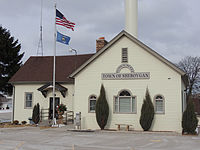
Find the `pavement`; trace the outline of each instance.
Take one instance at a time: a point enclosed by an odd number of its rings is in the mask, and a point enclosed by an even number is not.
[[[48,128],[42,129],[38,127],[22,127],[18,128],[0,128],[0,150],[58,150],[56,149],[63,150],[191,150],[200,150],[200,136],[183,136],[176,133],[168,132],[146,132],[124,131],[102,131],[98,130],[93,132],[78,132],[68,131],[67,127],[57,128]]]

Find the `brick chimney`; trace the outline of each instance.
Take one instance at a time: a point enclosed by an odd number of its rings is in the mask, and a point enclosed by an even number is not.
[[[100,38],[96,40],[96,52],[97,52],[105,46],[108,42],[106,41],[104,37],[100,37]]]

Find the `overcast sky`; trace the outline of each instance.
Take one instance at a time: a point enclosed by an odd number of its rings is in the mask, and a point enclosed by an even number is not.
[[[200,56],[200,37],[199,39],[200,31],[200,0],[138,0],[138,39],[172,62],[177,62],[182,58],[186,56]],[[57,0],[57,9],[61,11],[65,16],[69,20],[76,23],[75,31],[74,32],[63,27],[58,27],[59,31],[71,37],[70,45],[75,49],[77,49],[79,54],[90,53],[94,53],[96,48],[96,39],[103,36],[109,41],[124,29],[124,24],[125,20],[124,13],[124,0]],[[10,30],[12,36],[19,40],[22,46],[22,50],[25,54],[23,61],[27,60],[31,56],[35,56],[37,53],[39,38],[41,0],[0,0],[0,24],[1,26]],[[54,0],[43,0],[43,41],[44,55],[46,56],[53,55],[54,39]],[[57,43],[57,55],[73,55],[69,51],[69,47],[63,44]]]

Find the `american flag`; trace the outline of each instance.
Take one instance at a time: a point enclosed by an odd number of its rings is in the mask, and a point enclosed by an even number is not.
[[[72,30],[73,31],[74,31],[75,23],[68,21],[61,12],[56,9],[56,23],[57,25],[61,25]]]

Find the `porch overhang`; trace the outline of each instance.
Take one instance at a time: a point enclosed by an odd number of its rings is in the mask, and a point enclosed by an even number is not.
[[[39,91],[40,91],[45,98],[47,97],[47,94],[50,89],[53,89],[53,84],[52,83],[48,83],[44,85],[37,89]],[[60,92],[63,97],[65,98],[66,97],[66,93],[68,89],[58,83],[55,84],[55,89]]]

